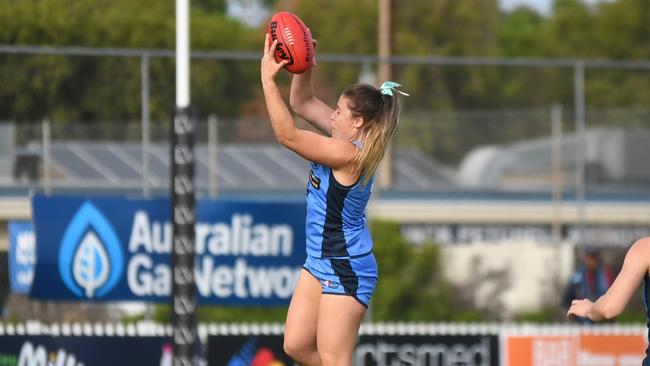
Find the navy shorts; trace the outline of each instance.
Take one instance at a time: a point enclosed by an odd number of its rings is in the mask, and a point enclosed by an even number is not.
[[[307,259],[303,267],[321,283],[323,294],[347,295],[353,297],[367,308],[377,283],[378,269],[374,255],[370,253],[359,257],[345,258],[318,258],[307,256]]]

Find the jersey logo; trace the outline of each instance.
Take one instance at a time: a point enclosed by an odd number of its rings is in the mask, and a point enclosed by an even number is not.
[[[333,289],[337,289],[339,286],[340,285],[336,282],[331,281],[327,280],[322,281],[322,287],[328,287]]]
[[[314,170],[310,170],[309,179],[310,182],[313,187],[318,190],[320,187],[321,179],[316,176],[313,171]]]

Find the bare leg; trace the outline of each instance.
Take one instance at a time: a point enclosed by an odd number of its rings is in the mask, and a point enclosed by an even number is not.
[[[304,269],[301,270],[300,276],[289,307],[285,326],[284,345],[284,349],[287,354],[297,362],[305,366],[319,366],[321,363],[317,349],[317,344],[316,339],[317,335],[318,315],[322,289],[320,282],[308,272]]]
[[[331,295],[324,294],[321,299],[318,318],[317,346],[321,361],[323,366],[347,366],[351,365],[353,353],[357,338],[360,325],[366,310],[367,309],[351,296]]]

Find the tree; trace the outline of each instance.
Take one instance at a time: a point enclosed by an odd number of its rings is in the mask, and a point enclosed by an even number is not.
[[[379,279],[376,290],[371,302],[372,321],[440,321],[483,320],[485,316],[470,308],[470,304],[464,303],[456,294],[456,290],[443,276],[440,247],[436,245],[428,244],[417,247],[410,243],[400,234],[400,224],[383,221],[374,221],[371,227],[373,238],[375,239],[374,252],[379,268]]]
[[[400,224],[378,220],[371,224],[372,235],[375,240],[374,252],[379,268],[379,281],[371,302],[371,311],[372,321],[447,321],[484,320],[486,316],[471,308],[470,303],[460,296],[462,292],[452,286],[443,276],[439,246],[428,244],[417,248],[400,234]],[[198,322],[285,322],[287,308],[237,307],[206,306],[198,308],[197,317]],[[157,306],[154,311],[153,319],[160,322],[171,322],[170,306]]]
[[[650,3],[642,0],[620,0],[613,2],[604,2],[590,8],[579,0],[559,0],[554,3],[554,13],[542,35],[543,56],[558,57],[609,59],[650,59],[650,27],[647,20],[650,19]],[[586,72],[586,100],[589,107],[647,107],[650,103],[650,76],[647,71],[615,69],[598,69]],[[606,121],[608,125],[617,121]],[[571,93],[564,93],[570,97]]]
[[[140,119],[140,58],[4,55],[0,56],[0,76],[3,86],[0,92],[0,118],[18,121],[39,121],[47,116],[55,123],[66,121],[136,121]],[[173,2],[113,0],[82,1],[72,3],[60,0],[18,1],[2,0],[0,4],[0,43],[22,45],[74,46],[125,48],[173,48],[175,40],[174,33],[175,13]],[[201,87],[195,104],[199,112],[217,112],[223,115],[237,115],[240,103],[251,98],[257,67],[233,62],[227,63],[213,62],[206,68],[203,63],[193,67],[193,84]],[[192,9],[192,48],[206,50],[249,50],[260,42],[257,31],[248,28],[225,16],[223,1],[207,0]],[[173,60],[152,58],[150,62],[151,87],[150,92],[150,108],[153,121],[167,121],[173,102],[174,69]],[[211,88],[205,88],[199,82],[209,80]],[[242,89],[241,82],[248,86]]]
[[[393,21],[395,55],[494,57],[536,57],[646,59],[650,58],[650,6],[646,0],[621,0],[588,5],[578,0],[559,0],[554,2],[553,13],[545,17],[523,7],[508,13],[500,13],[497,0],[459,0],[412,1],[407,7],[394,0]],[[394,65],[393,78],[403,84],[411,96],[402,99],[404,116],[398,143],[418,147],[453,164],[469,148],[502,135],[489,123],[474,123],[475,140],[451,141],[448,136],[464,136],[461,109],[484,110],[539,107],[546,108],[552,103],[573,104],[573,77],[571,69],[479,66]],[[39,121],[46,117],[58,124],[68,121],[86,123],[140,121],[140,59],[111,57],[35,56],[0,54],[0,120]],[[175,40],[173,2],[114,0],[70,2],[62,0],[0,0],[0,44],[173,49]],[[377,0],[335,2],[323,0],[263,0],[275,10],[288,10],[297,13],[310,27],[319,44],[316,54],[345,54],[374,55],[377,51]],[[192,101],[201,119],[214,112],[222,117],[267,117],[259,88],[258,61],[193,60],[191,71]],[[198,0],[191,10],[191,45],[193,50],[246,51],[259,52],[266,23],[253,30],[226,15],[226,0]],[[587,106],[645,108],[650,101],[650,77],[646,71],[597,69],[586,71]],[[174,102],[174,59],[153,57],[150,61],[150,113],[154,124],[168,122]],[[357,63],[320,62],[317,73],[318,96],[333,105],[345,86],[357,82],[363,66]],[[532,130],[524,128],[514,131],[514,138],[531,137]],[[446,111],[448,118],[431,120],[431,111]],[[279,79],[285,90],[292,76],[284,72]],[[648,125],[644,118],[634,118],[636,126]]]

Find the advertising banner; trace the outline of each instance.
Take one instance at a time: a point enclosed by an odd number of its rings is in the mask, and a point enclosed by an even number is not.
[[[643,335],[585,335],[580,335],[580,347],[578,357],[578,365],[590,365],[608,363],[613,366],[622,366],[641,365],[645,356],[645,352],[647,345],[647,338]]]
[[[179,280],[193,274],[200,303],[226,305],[284,305],[288,304],[305,257],[304,203],[294,203],[198,200],[195,243],[172,243],[172,229],[170,221],[170,201],[166,199],[151,199],[59,197],[36,196],[33,200],[33,213],[37,244],[37,260],[34,280],[30,295],[40,299],[107,301],[119,300],[165,302],[170,302],[172,274]],[[196,253],[194,273],[171,273],[171,252],[173,245],[194,246]]]
[[[443,335],[363,335],[359,337],[352,361],[352,365],[359,366],[410,365],[427,366],[451,365],[462,366],[499,366],[499,341],[496,335],[449,336]],[[278,366],[293,365],[292,361],[283,352],[283,335],[264,336],[220,335],[208,337],[207,357],[209,366]]]
[[[432,366],[445,365],[472,366],[499,366],[499,340],[497,335],[363,335],[359,339],[353,359],[353,364],[359,366],[410,365]]]
[[[293,361],[283,352],[283,335],[214,335],[208,337],[207,350],[207,356],[208,366],[285,366],[294,365]]]
[[[153,365],[172,366],[172,347],[169,339],[162,337],[77,337],[63,336],[59,337],[43,336],[11,336],[5,335],[0,337],[0,366],[41,366],[50,365],[81,366],[112,366],[119,365],[128,366]]]
[[[36,256],[35,238],[31,221],[10,221],[8,225],[9,247],[8,254],[9,280],[10,288],[13,293],[25,294],[29,293],[33,279]]]
[[[553,336],[507,336],[506,343],[507,365],[528,366],[553,366],[557,365],[576,366],[624,366],[641,365],[647,345],[647,341],[644,335],[605,335],[583,334],[581,335]]]
[[[483,223],[406,223],[401,225],[401,232],[408,240],[416,244],[421,244],[428,242],[443,244],[488,243],[527,240],[533,240],[538,243],[544,243],[549,244],[555,242],[552,224],[531,224]],[[563,224],[560,231],[562,241],[578,242],[582,241],[597,245],[610,246],[614,244],[626,246],[642,237],[650,236],[650,228],[646,225],[614,225],[610,224],[582,225]]]

